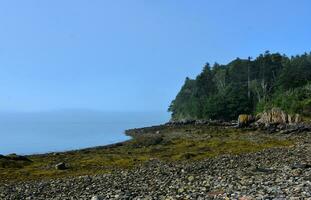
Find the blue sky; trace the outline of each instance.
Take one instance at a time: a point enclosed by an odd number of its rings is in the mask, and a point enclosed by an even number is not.
[[[117,111],[165,111],[179,90],[186,76],[195,77],[202,69],[205,62],[212,62],[226,63],[237,57],[245,58],[249,56],[253,57],[267,50],[292,55],[311,51],[311,1],[305,0],[198,0],[194,1],[178,0],[159,0],[155,1],[131,0],[118,1],[114,0],[55,0],[51,1],[31,0],[10,0],[0,2],[0,110],[33,111],[67,109],[85,109]]]

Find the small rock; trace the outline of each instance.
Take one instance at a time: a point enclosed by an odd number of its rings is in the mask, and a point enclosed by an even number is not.
[[[93,200],[102,200],[104,199],[100,196],[94,196],[90,199]]]
[[[267,168],[257,167],[253,170],[256,172],[267,173],[272,173],[276,171],[273,169]]]
[[[178,191],[178,193],[183,193],[184,192],[184,188],[179,188]]]
[[[189,176],[188,179],[189,182],[191,182],[195,179],[194,178],[193,176]]]

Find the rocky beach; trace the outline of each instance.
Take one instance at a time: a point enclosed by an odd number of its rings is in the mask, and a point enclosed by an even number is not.
[[[17,199],[57,199],[61,200],[68,199],[157,199],[311,199],[311,163],[310,157],[311,151],[311,145],[308,141],[298,144],[294,147],[288,149],[278,148],[266,150],[259,152],[236,156],[224,155],[217,158],[195,162],[175,163],[168,163],[157,160],[151,160],[143,165],[130,170],[117,170],[110,174],[90,176],[81,176],[74,178],[57,179],[48,181],[43,181],[25,182],[10,184],[1,184],[0,189],[0,196],[2,200]],[[301,135],[304,137],[310,137],[306,135]]]
[[[128,143],[77,151],[42,155],[27,156],[31,161],[53,156],[57,158],[63,155],[62,159],[68,165],[68,169],[48,169],[48,163],[41,165],[47,170],[55,172],[52,177],[42,173],[42,177],[32,177],[30,172],[21,179],[15,179],[8,176],[0,182],[0,199],[6,200],[21,199],[57,199],[61,200],[82,199],[96,200],[103,199],[217,199],[311,199],[311,134],[307,131],[269,133],[268,131],[236,128],[229,125],[223,126],[212,124],[197,125],[184,123],[177,125],[167,125],[131,130],[127,133],[133,135],[138,132],[143,132],[146,137],[139,141],[135,135],[133,141],[128,141]],[[111,156],[111,151],[126,147],[127,154],[133,157],[133,164],[125,167],[115,166],[105,166],[108,170],[92,174],[93,167],[89,165],[89,174],[77,173],[69,158],[75,154],[83,154],[87,152],[90,157],[96,152],[102,156]],[[140,149],[140,153],[144,151],[150,155],[144,159],[133,156],[135,153],[135,149]],[[221,143],[203,143],[198,141],[208,141],[221,139]],[[0,172],[4,173],[9,168],[1,168]],[[153,136],[161,134],[161,139]],[[187,141],[185,146],[180,139]],[[54,158],[54,163],[61,161]],[[216,130],[215,134],[208,130]],[[176,153],[165,154],[170,151]],[[59,177],[59,172],[64,173]],[[203,154],[208,151],[211,154]],[[82,156],[80,165],[84,159]],[[215,152],[216,148],[221,150]],[[24,174],[27,168],[25,165]],[[133,151],[131,154],[129,148]]]

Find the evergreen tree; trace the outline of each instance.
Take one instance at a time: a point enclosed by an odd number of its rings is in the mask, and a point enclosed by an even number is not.
[[[310,90],[302,89],[311,79],[311,54],[306,53],[302,55],[289,58],[285,55],[267,51],[253,60],[249,57],[248,59],[242,59],[238,58],[226,65],[222,65],[215,63],[212,68],[207,62],[202,71],[195,79],[186,78],[185,82],[180,91],[170,105],[169,110],[172,114],[172,118],[176,120],[185,119],[222,119],[227,120],[236,118],[241,113],[251,114],[272,106],[278,106],[290,112],[302,112],[309,109],[303,107],[309,106],[311,112],[311,103]],[[288,99],[290,105],[281,100],[282,99]]]

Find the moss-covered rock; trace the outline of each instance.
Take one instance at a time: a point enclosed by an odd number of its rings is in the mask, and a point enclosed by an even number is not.
[[[239,127],[243,127],[248,125],[253,122],[254,122],[255,118],[251,115],[244,114],[240,114],[238,117],[238,125]]]

